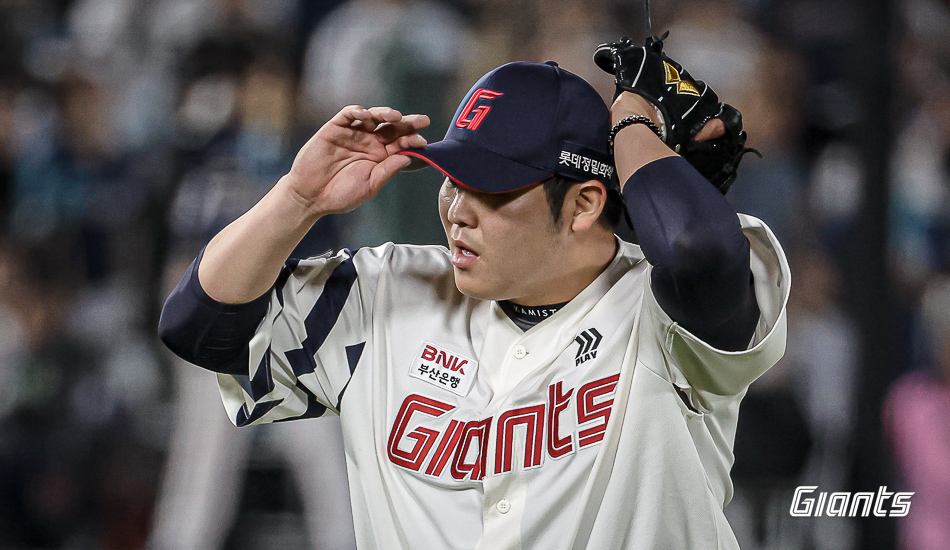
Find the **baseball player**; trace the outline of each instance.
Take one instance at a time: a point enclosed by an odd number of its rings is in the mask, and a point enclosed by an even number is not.
[[[721,508],[732,498],[729,472],[739,403],[749,384],[785,353],[785,306],[791,277],[780,245],[762,221],[735,213],[723,196],[746,149],[739,114],[662,52],[662,42],[653,36],[644,47],[621,41],[598,49],[597,63],[615,74],[618,94],[609,110],[588,83],[552,63],[508,63],[484,75],[465,96],[443,140],[429,145],[417,132],[429,119],[384,108],[345,107],[301,149],[292,168],[258,204],[212,239],[167,300],[160,324],[161,337],[172,350],[197,365],[216,371],[227,413],[236,426],[340,414],[357,539],[363,548],[584,548],[687,549],[738,548]],[[447,176],[437,199],[449,247],[388,244],[301,260],[286,259],[317,218],[357,208],[414,159],[432,165]],[[612,231],[627,209],[640,244],[623,243]]]

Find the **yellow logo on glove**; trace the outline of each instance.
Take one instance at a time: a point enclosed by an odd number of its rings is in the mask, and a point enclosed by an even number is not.
[[[676,84],[677,88],[677,93],[699,96],[701,95],[699,91],[692,83],[681,80],[681,78],[678,70],[669,63],[664,60],[665,74],[665,78],[666,84]]]

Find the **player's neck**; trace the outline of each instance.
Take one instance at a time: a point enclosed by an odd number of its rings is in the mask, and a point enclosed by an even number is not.
[[[564,251],[558,252],[558,256],[564,258],[557,270],[547,270],[540,279],[540,283],[529,293],[522,296],[510,298],[509,301],[522,306],[546,306],[570,301],[594,281],[612,263],[619,245],[611,232],[609,239],[601,238],[579,241]]]

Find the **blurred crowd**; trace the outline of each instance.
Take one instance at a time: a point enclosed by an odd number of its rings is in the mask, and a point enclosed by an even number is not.
[[[643,33],[642,3],[623,0],[46,0],[0,0],[0,549],[348,548],[345,486],[333,420],[307,421],[302,428],[231,428],[216,395],[214,376],[172,358],[155,339],[158,312],[171,286],[211,236],[260,198],[289,167],[299,146],[338,109],[346,104],[385,105],[432,116],[426,138],[439,140],[461,96],[481,74],[509,60],[552,60],[587,79],[610,101],[613,81],[589,60],[596,44]],[[793,518],[787,513],[795,485],[815,485],[826,491],[871,491],[854,474],[861,411],[876,411],[877,437],[890,488],[916,492],[909,516],[897,522],[895,541],[906,550],[950,549],[950,211],[950,1],[898,0],[886,37],[892,57],[876,60],[888,76],[889,90],[864,90],[854,78],[854,65],[868,45],[864,26],[872,10],[863,2],[843,0],[667,0],[653,4],[653,32],[671,31],[665,50],[742,111],[750,143],[763,158],[746,157],[729,197],[740,211],[765,219],[785,246],[793,274],[787,357],[748,391],[737,435],[736,498],[726,509],[744,548],[867,549],[859,518]],[[882,376],[891,387],[878,407],[863,408],[864,349],[848,262],[870,182],[868,153],[856,131],[871,120],[891,120],[886,178],[889,188],[884,262],[889,282],[888,316],[898,354]],[[438,174],[425,170],[399,175],[379,196],[351,214],[322,219],[294,254],[306,255],[385,242],[441,243],[444,239],[435,206]],[[872,94],[886,94],[888,112],[871,112]]]

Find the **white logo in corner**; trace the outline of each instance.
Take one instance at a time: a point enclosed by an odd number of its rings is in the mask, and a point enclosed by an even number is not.
[[[886,486],[880,486],[876,492],[835,492],[829,493],[822,491],[816,494],[817,486],[800,486],[795,489],[789,515],[796,517],[819,517],[823,516],[836,517],[868,517],[872,514],[877,517],[906,517],[910,511],[912,492],[888,492]]]

